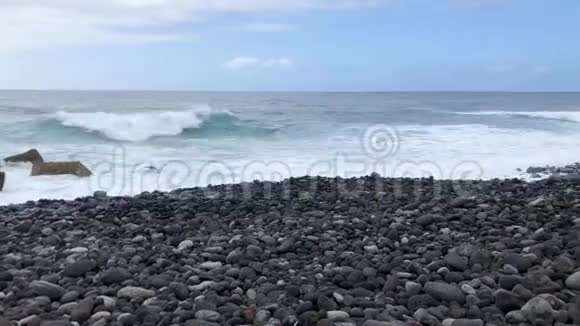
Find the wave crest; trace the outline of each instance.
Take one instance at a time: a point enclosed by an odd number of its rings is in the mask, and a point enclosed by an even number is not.
[[[580,123],[580,111],[481,111],[477,112],[452,112],[456,114],[467,115],[489,115],[508,116],[531,119],[535,119],[554,120],[567,122]]]
[[[216,112],[208,108],[201,110],[173,111],[154,112],[124,113],[96,112],[88,113],[60,111],[56,113],[56,118],[63,126],[70,127],[81,128],[93,132],[99,133],[113,140],[135,142],[145,141],[154,137],[167,136],[176,136],[181,134],[187,130],[201,128],[204,124],[212,119],[225,120],[230,123],[234,122],[235,116],[231,113],[226,111]]]

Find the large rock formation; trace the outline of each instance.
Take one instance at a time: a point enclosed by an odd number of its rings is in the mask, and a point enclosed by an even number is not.
[[[92,172],[84,165],[78,161],[71,161],[69,162],[38,162],[34,163],[31,172],[31,176],[50,175],[62,175],[67,174],[74,175],[80,177],[87,177],[92,175]]]
[[[5,172],[0,172],[0,191],[4,190],[3,189],[3,188],[5,181]]]
[[[13,163],[28,162],[32,163],[32,167],[31,176],[50,175],[63,175],[68,174],[80,177],[87,177],[92,175],[92,173],[85,165],[78,161],[56,162],[45,162],[40,153],[35,149],[31,149],[26,152],[5,158],[4,161]],[[0,181],[3,181],[3,175]]]
[[[8,157],[4,158],[4,161],[13,163],[28,162],[33,163],[40,162],[44,162],[44,160],[40,154],[36,149],[31,149],[28,151],[23,153]]]

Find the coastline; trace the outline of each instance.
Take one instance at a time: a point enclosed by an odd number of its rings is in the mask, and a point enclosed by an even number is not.
[[[108,197],[102,193],[72,201],[44,200],[0,207],[1,241],[0,302],[3,318],[23,324],[43,321],[42,325],[132,325],[203,325],[226,324],[285,325],[365,325],[369,326],[420,325],[495,325],[535,323],[564,325],[580,323],[580,271],[580,218],[580,182],[574,178],[553,178],[530,182],[514,179],[482,181],[462,181],[423,179],[388,179],[375,175],[351,179],[312,177],[292,178],[282,182],[259,182],[147,193],[131,197]]]

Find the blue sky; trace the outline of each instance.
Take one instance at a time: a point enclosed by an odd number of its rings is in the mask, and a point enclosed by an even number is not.
[[[60,0],[6,0],[0,3],[0,88],[53,89],[147,89],[170,90],[219,90],[406,91],[423,90],[580,91],[580,1],[576,0],[280,0],[107,0],[100,1]]]

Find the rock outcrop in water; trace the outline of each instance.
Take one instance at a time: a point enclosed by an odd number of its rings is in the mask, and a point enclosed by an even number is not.
[[[527,168],[526,173],[531,177],[535,179],[543,178],[547,177],[554,178],[580,178],[580,163],[574,163],[564,166],[560,167],[554,166],[531,166]]]
[[[12,163],[21,163],[23,162],[32,163],[31,176],[50,175],[74,175],[80,177],[87,177],[92,175],[92,172],[82,163],[78,161],[58,162],[45,162],[43,158],[36,149],[32,149],[26,152],[5,158],[4,161]]]
[[[5,163],[6,162],[15,163],[31,163],[44,162],[44,160],[40,153],[35,149],[31,149],[26,152],[4,158]]]
[[[21,325],[162,325],[335,325],[339,326],[498,325],[579,325],[580,317],[580,181],[557,178],[528,183],[516,179],[466,183],[428,179],[384,179],[374,176],[359,178],[293,178],[280,183],[257,183],[178,190],[170,193],[145,193],[132,198],[111,198],[102,193],[72,201],[47,200],[0,208],[0,325],[9,324],[2,319],[20,321]]]
[[[70,162],[38,162],[33,164],[31,172],[31,176],[50,175],[74,175],[80,177],[87,177],[92,175],[92,173],[85,165],[78,161],[72,161]]]
[[[0,191],[2,191],[5,183],[6,176],[5,172],[0,172]]]

